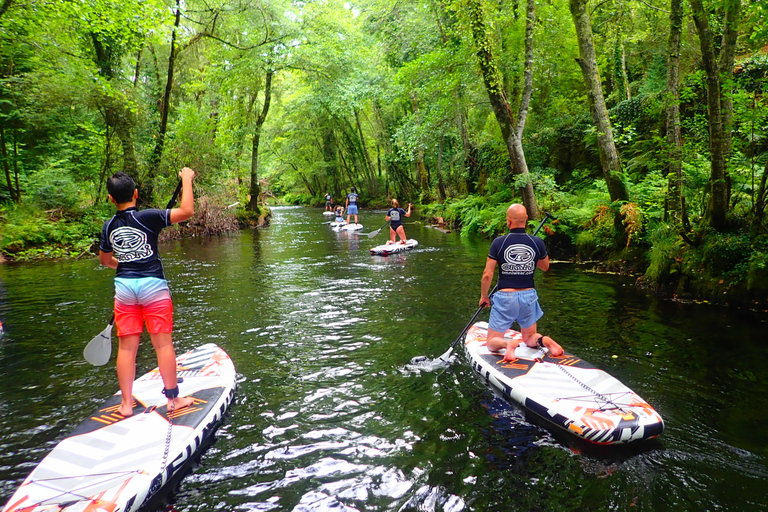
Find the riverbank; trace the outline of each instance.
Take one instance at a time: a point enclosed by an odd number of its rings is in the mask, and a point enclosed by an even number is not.
[[[4,208],[0,217],[0,264],[14,261],[27,262],[46,260],[77,259],[98,255],[98,240],[104,220],[113,215],[115,210],[103,204],[72,211],[52,210],[43,210],[28,204],[23,204]],[[235,205],[222,205],[204,196],[196,200],[195,214],[189,221],[166,228],[161,232],[160,241],[201,236],[211,236],[234,231],[247,227],[263,227],[269,225],[271,211],[267,206],[260,207],[259,212],[251,212]]]

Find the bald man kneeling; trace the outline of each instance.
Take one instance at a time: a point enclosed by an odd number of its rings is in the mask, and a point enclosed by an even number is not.
[[[528,218],[525,207],[520,204],[513,204],[507,209],[506,222],[510,232],[495,239],[492,243],[481,281],[481,297],[479,303],[480,307],[491,305],[487,343],[489,350],[497,352],[505,348],[504,361],[515,360],[514,351],[519,342],[504,338],[504,333],[516,322],[520,325],[523,342],[531,348],[540,347],[548,349],[551,355],[558,356],[563,354],[563,348],[549,336],[544,336],[537,332],[537,322],[543,315],[534,286],[534,274],[536,267],[547,272],[550,263],[545,244],[541,238],[527,234],[525,230]],[[488,294],[499,262],[498,290],[490,301]]]

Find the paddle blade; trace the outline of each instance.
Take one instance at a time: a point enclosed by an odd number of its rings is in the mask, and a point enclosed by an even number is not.
[[[112,344],[111,341],[111,334],[113,326],[111,321],[106,328],[88,343],[83,352],[84,357],[88,363],[97,366],[103,366],[110,360]]]
[[[367,234],[369,238],[372,238],[379,234],[379,233],[381,230],[381,228],[380,228],[377,230]]]

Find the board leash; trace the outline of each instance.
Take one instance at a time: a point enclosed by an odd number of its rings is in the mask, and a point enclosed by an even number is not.
[[[601,400],[603,400],[606,404],[610,404],[623,413],[627,414],[626,410],[607,397],[595,390],[579,379],[566,370],[561,364],[555,363],[549,363],[552,364],[562,371],[569,377],[582,387],[588,391],[593,394]],[[545,355],[550,352],[547,348]]]
[[[175,411],[175,396],[172,400],[172,405],[167,414],[169,424],[166,439],[160,474],[161,474],[166,470],[167,461],[169,453],[172,434],[173,420],[173,414]]]

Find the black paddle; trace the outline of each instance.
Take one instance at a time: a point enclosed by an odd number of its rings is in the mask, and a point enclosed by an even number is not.
[[[111,350],[112,346],[111,339],[111,335],[115,319],[114,312],[106,328],[92,339],[86,346],[83,352],[83,355],[87,362],[96,366],[103,366],[108,362],[111,356]],[[177,199],[182,187],[182,183],[180,179],[178,184],[166,208],[171,209],[176,203]]]
[[[455,346],[462,338],[480,313],[485,307],[485,305],[479,307],[469,322],[458,337],[452,344],[447,351],[437,358],[436,361],[445,362],[451,354]],[[532,235],[534,236],[538,233],[549,218],[554,218],[549,212],[545,212],[545,216],[540,223]],[[411,364],[418,364],[429,359],[425,356],[416,356],[411,360]],[[493,289],[489,295],[489,299],[498,289],[498,283]]]

